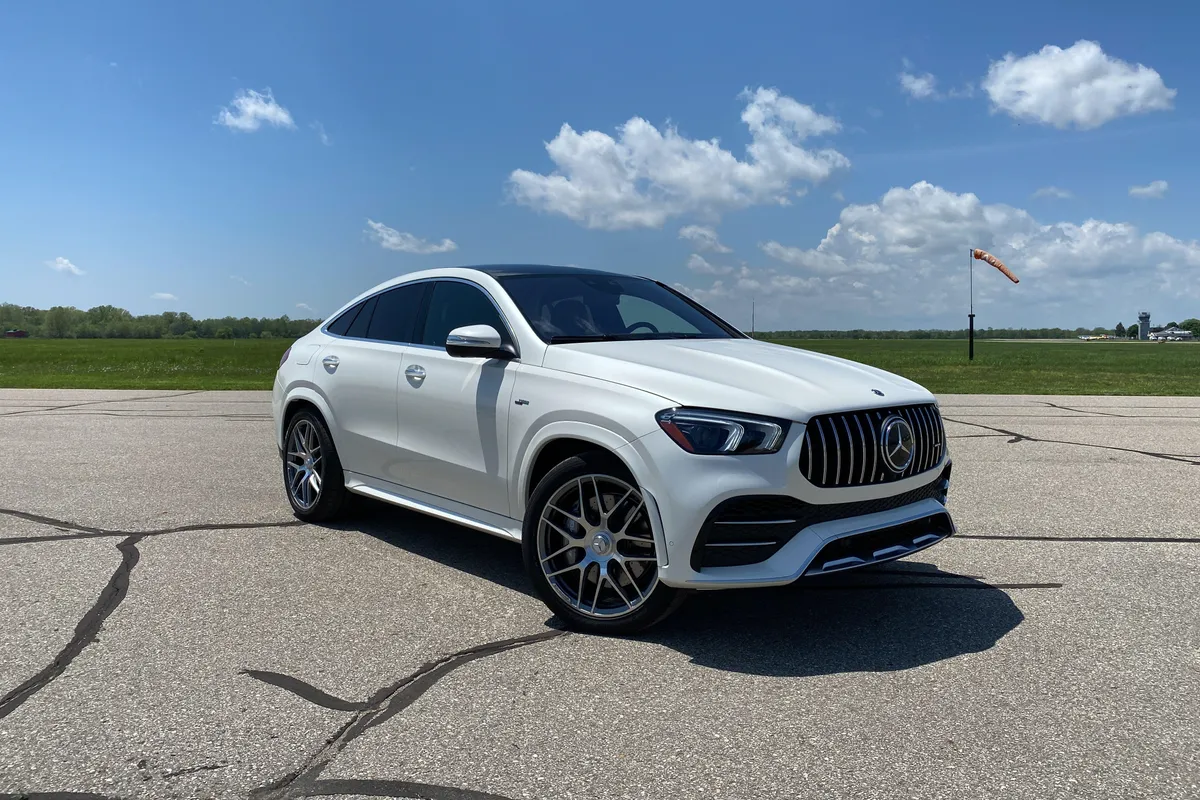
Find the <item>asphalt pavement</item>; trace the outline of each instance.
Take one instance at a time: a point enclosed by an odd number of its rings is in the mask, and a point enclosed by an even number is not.
[[[903,561],[788,588],[699,594],[659,628],[637,638],[613,639],[566,633],[526,586],[517,545],[367,501],[336,527],[298,524],[284,497],[267,392],[0,391],[0,797],[181,798],[387,797],[468,800],[495,798],[1200,798],[1200,398],[941,396],[955,464],[951,503],[960,535]]]

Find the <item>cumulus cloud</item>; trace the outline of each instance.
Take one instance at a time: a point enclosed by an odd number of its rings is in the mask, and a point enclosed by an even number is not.
[[[85,272],[66,258],[62,257],[58,257],[51,261],[44,262],[47,266],[54,270],[67,273],[78,276],[85,274]]]
[[[1138,186],[1131,186],[1128,192],[1130,196],[1144,198],[1151,198],[1155,199],[1162,198],[1166,193],[1169,187],[1168,181],[1162,180],[1156,180],[1146,185]]]
[[[679,238],[687,241],[700,250],[721,253],[730,253],[731,249],[720,242],[716,230],[710,227],[698,225],[689,225],[680,229]]]
[[[1039,188],[1033,193],[1033,197],[1040,198],[1068,199],[1074,197],[1070,191],[1053,186],[1049,186]]]
[[[151,299],[162,301],[174,301],[179,300],[177,296],[173,294],[164,292],[157,292],[151,295]]]
[[[314,312],[314,309],[306,303],[297,303],[296,306],[297,309],[309,312]]]
[[[731,273],[733,269],[729,267],[714,265],[698,254],[692,253],[689,258],[686,265],[689,270],[700,275],[722,275]]]
[[[958,89],[952,89],[944,92],[937,89],[937,78],[931,73],[926,72],[918,74],[914,70],[913,63],[906,58],[902,60],[904,70],[897,76],[902,90],[911,97],[918,100],[941,100],[973,96],[973,88],[970,84]]]
[[[457,249],[457,243],[445,237],[441,242],[435,243],[419,238],[412,234],[398,231],[382,223],[368,219],[368,226],[367,233],[385,249],[421,255],[438,254],[450,252]]]
[[[1028,211],[1003,204],[986,204],[973,193],[956,193],[926,182],[890,189],[877,203],[847,205],[816,247],[770,241],[760,244],[762,252],[780,266],[747,268],[691,291],[701,302],[712,302],[718,312],[753,295],[758,297],[763,319],[787,329],[962,326],[967,298],[968,251],[976,246],[997,254],[1022,280],[1018,287],[976,265],[975,296],[977,311],[987,308],[995,324],[1061,325],[1073,323],[1066,315],[1110,307],[1118,315],[1134,297],[1140,302],[1181,293],[1200,298],[1200,284],[1193,279],[1200,264],[1200,242],[1182,240],[1161,232],[1142,233],[1133,224],[1089,219],[1083,222],[1039,222]]]
[[[723,211],[765,203],[788,204],[796,182],[821,182],[837,170],[849,168],[850,161],[834,148],[806,149],[803,145],[807,139],[839,132],[840,123],[773,89],[761,88],[741,93],[746,104],[740,117],[752,136],[743,161],[715,140],[689,139],[668,123],[661,130],[641,117],[633,117],[617,128],[617,137],[593,129],[579,134],[566,122],[545,148],[556,169],[545,175],[522,169],[515,170],[509,177],[509,190],[516,201],[540,211],[562,215],[589,228],[610,230],[661,227],[667,219],[691,212],[715,216]]]
[[[1034,121],[1060,128],[1093,129],[1119,117],[1172,109],[1176,90],[1168,88],[1157,71],[1140,63],[1135,65],[1105,54],[1097,42],[1080,40],[1067,49],[1048,44],[1039,51],[1019,58],[1012,52],[992,63],[981,85],[991,100],[994,111],[1001,111],[1016,119]]]
[[[899,76],[900,85],[905,92],[916,99],[928,99],[936,96],[936,77],[930,73],[926,73],[919,75],[908,72],[902,72]]]
[[[221,109],[214,122],[235,131],[246,132],[258,131],[264,124],[271,126],[291,129],[296,127],[289,111],[277,102],[269,88],[262,92],[251,90],[241,90],[234,98],[231,109],[227,107]]]

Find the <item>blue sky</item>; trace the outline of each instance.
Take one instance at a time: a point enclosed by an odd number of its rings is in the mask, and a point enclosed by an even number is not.
[[[680,285],[741,325],[755,302],[759,327],[964,327],[968,250],[980,246],[998,255],[1022,278],[1019,286],[977,264],[975,299],[978,325],[1109,325],[1149,308],[1158,322],[1200,315],[1200,183],[1197,30],[1200,13],[1184,4],[1043,3],[875,3],[841,4],[365,2],[353,3],[40,3],[0,5],[0,301],[38,306],[115,304],[140,314],[171,309],[202,316],[323,314],[378,281],[427,266],[507,262],[578,264],[646,274]]]

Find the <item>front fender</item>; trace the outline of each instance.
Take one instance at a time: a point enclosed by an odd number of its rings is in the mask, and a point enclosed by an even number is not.
[[[526,499],[530,490],[529,482],[533,467],[545,446],[558,439],[576,439],[590,443],[613,454],[622,461],[641,486],[647,471],[641,456],[636,450],[627,447],[631,440],[611,430],[591,423],[562,420],[549,423],[537,430],[520,450],[512,473],[520,477],[510,485],[510,505],[515,519],[524,519]]]

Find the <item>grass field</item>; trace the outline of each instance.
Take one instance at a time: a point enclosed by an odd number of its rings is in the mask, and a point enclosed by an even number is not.
[[[1142,395],[1200,395],[1200,343],[1168,343],[1052,341],[1029,342],[977,341],[975,362],[968,362],[966,341],[924,340],[786,340],[781,343],[823,352],[880,367],[919,382],[935,393]],[[280,340],[0,340],[0,388],[211,389],[270,389],[278,362],[289,342]]]

